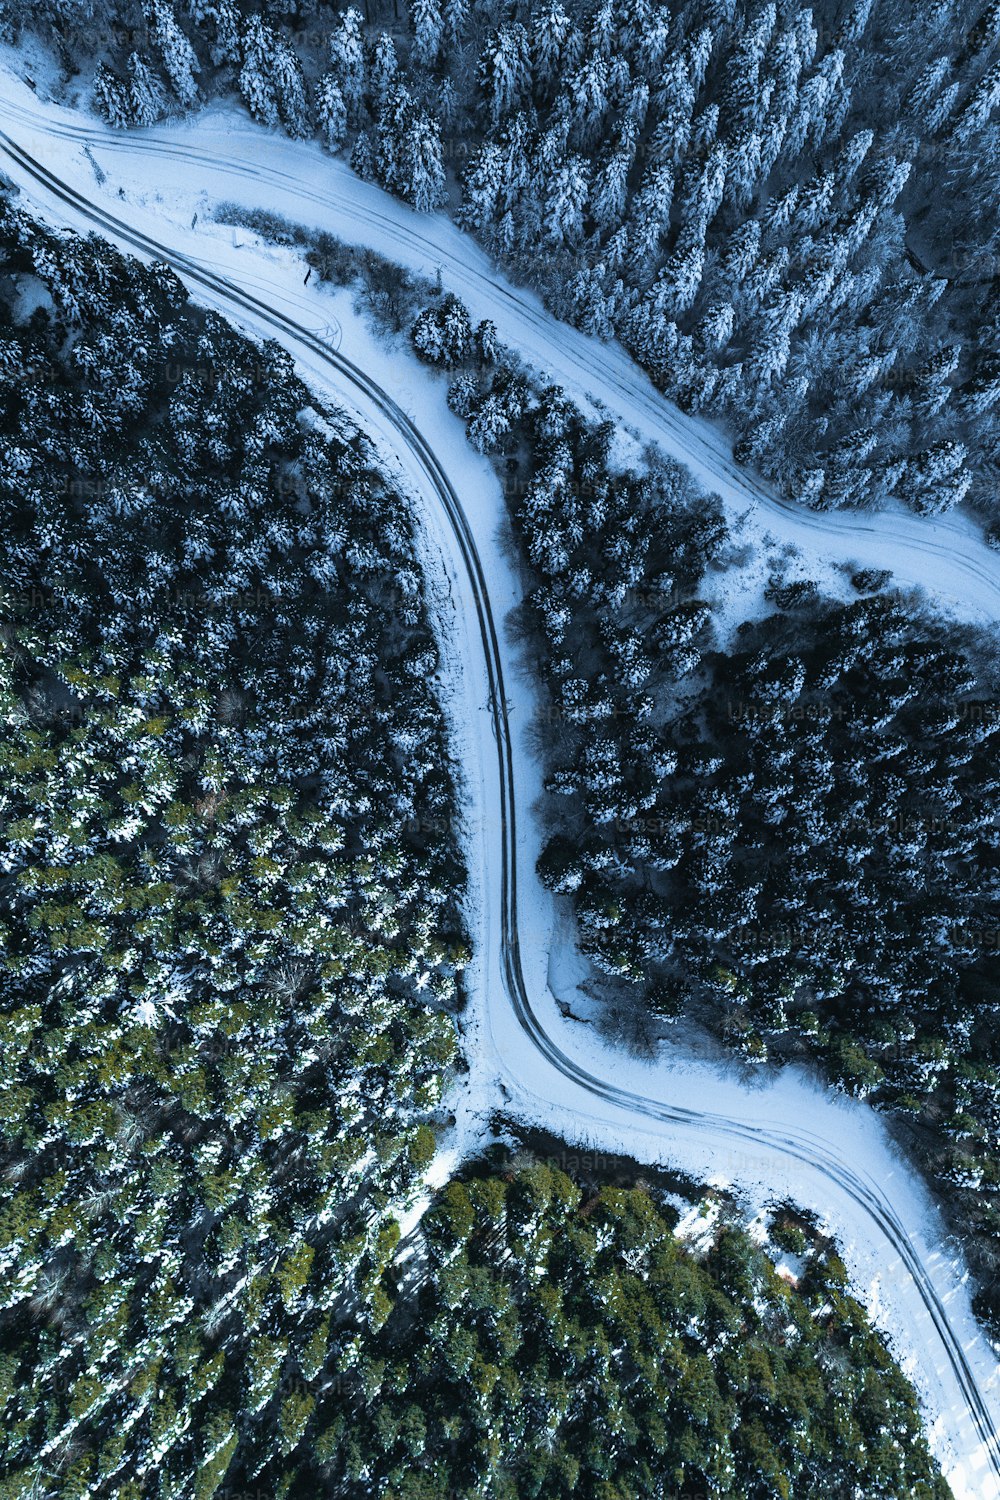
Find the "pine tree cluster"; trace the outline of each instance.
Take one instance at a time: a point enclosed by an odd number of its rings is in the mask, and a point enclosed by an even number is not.
[[[794,1287],[738,1225],[719,1223],[706,1253],[692,1254],[672,1233],[678,1212],[643,1186],[586,1189],[557,1167],[513,1161],[448,1184],[424,1220],[423,1256],[404,1318],[401,1301],[370,1347],[347,1346],[339,1357],[339,1391],[319,1413],[311,1493],[350,1497],[382,1493],[400,1500],[570,1500],[647,1500],[708,1494],[758,1500],[822,1494],[945,1500],[950,1493],[929,1457],[912,1396],[859,1305],[846,1292],[844,1266],[828,1245],[810,1243]],[[771,1237],[808,1244],[800,1229],[775,1223]]]
[[[370,445],[335,414],[318,412],[280,348],[252,345],[214,315],[197,310],[166,267],[143,268],[98,240],[48,232],[0,196],[0,702],[0,1044],[3,1054],[0,1358],[5,1500],[32,1495],[154,1497],[247,1493],[258,1470],[295,1449],[310,1419],[335,1326],[374,1331],[390,1313],[385,1274],[399,1239],[398,1216],[423,1196],[453,1054],[465,949],[452,768],[434,681],[436,652],[404,505],[377,468]]]

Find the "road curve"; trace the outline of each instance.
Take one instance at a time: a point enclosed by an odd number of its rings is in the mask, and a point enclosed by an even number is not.
[[[963,618],[981,621],[1000,619],[1000,555],[986,547],[976,522],[962,513],[922,518],[902,508],[880,512],[812,512],[780,496],[768,484],[734,464],[727,435],[704,419],[684,414],[664,397],[619,347],[596,340],[554,320],[533,294],[506,281],[479,247],[442,215],[420,215],[357,177],[313,142],[293,142],[255,127],[233,110],[217,109],[196,119],[123,134],[83,115],[39,103],[25,86],[13,81],[0,100],[0,121],[34,156],[45,157],[45,143],[57,138],[110,156],[126,171],[139,167],[136,184],[146,192],[159,185],[191,194],[195,183],[210,197],[233,199],[252,207],[280,205],[283,214],[376,250],[425,275],[441,270],[448,288],[461,294],[476,317],[494,317],[512,346],[578,396],[593,395],[639,433],[679,459],[706,488],[718,492],[731,518],[753,509],[756,523],[808,552],[833,551],[864,566],[891,566],[901,586],[925,588]]]
[[[401,406],[363,370],[307,328],[189,256],[107,210],[59,178],[8,134],[0,131],[0,152],[13,179],[51,216],[53,211],[75,227],[90,227],[142,258],[167,261],[205,300],[257,332],[279,339],[301,361],[322,369],[338,394],[346,390],[380,413],[415,460],[425,491],[442,508],[474,608],[496,747],[496,790],[501,838],[498,966],[517,1024],[549,1067],[581,1093],[638,1119],[711,1130],[763,1156],[775,1153],[818,1174],[856,1205],[869,1222],[873,1239],[886,1247],[911,1280],[939,1352],[965,1404],[970,1430],[954,1437],[953,1446],[972,1439],[986,1460],[977,1477],[978,1495],[1000,1495],[1000,1446],[995,1419],[963,1342],[954,1333],[944,1301],[886,1191],[823,1136],[805,1128],[777,1130],[734,1116],[676,1106],[603,1078],[553,1040],[533,1003],[525,980],[519,925],[515,750],[509,719],[501,643],[476,538],[453,484],[430,444]]]

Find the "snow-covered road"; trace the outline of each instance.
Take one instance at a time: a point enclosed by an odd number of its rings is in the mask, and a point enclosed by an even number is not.
[[[561,1016],[549,984],[555,909],[533,874],[540,833],[531,811],[541,791],[540,770],[524,739],[533,700],[501,626],[519,591],[500,539],[503,501],[491,467],[471,451],[437,388],[404,357],[387,354],[352,315],[349,300],[301,284],[301,267],[290,255],[263,251],[211,227],[203,234],[189,229],[191,196],[233,197],[322,223],[347,239],[375,243],[375,230],[360,232],[367,202],[400,239],[467,246],[443,220],[420,220],[305,146],[284,157],[285,143],[243,125],[182,128],[124,138],[34,101],[24,88],[5,78],[0,114],[0,163],[46,220],[99,231],[140,256],[170,261],[202,300],[258,335],[280,338],[313,388],[345,405],[391,457],[420,509],[428,569],[454,602],[443,640],[457,750],[467,771],[467,830],[477,936],[470,1032],[473,1102],[498,1103],[502,1081],[519,1116],[548,1126],[588,1151],[617,1149],[737,1186],[752,1204],[786,1196],[819,1213],[839,1237],[853,1281],[922,1394],[933,1444],[957,1497],[1000,1497],[1000,1393],[996,1360],[973,1319],[960,1264],[921,1185],[893,1151],[879,1121],[866,1107],[830,1098],[807,1077],[788,1070],[776,1083],[752,1090],[718,1066],[671,1058],[640,1064]],[[906,554],[913,576],[971,619],[1000,619],[1000,566],[961,521],[929,524],[912,518],[866,518],[856,537],[853,518],[792,516],[733,472],[729,501],[755,501],[784,538],[794,523],[810,531],[809,546],[868,562],[883,561],[889,538]],[[460,252],[467,286],[441,254],[385,242],[375,247],[431,270],[438,262],[477,316],[493,316],[510,342],[522,347],[568,386],[578,337],[549,319],[530,299],[506,289],[473,245]],[[584,339],[595,366],[583,366],[574,388],[602,397],[618,360],[624,383],[611,406],[662,443],[660,400],[614,350],[601,374],[602,347]],[[724,480],[700,473],[719,440],[705,427],[702,449],[692,440],[694,472],[722,492]],[[276,190],[274,154],[288,161],[293,182]],[[334,316],[345,329],[340,351],[322,335]],[[85,144],[108,177],[99,185]],[[340,189],[351,204],[337,222]]]
[[[748,542],[768,533],[808,554],[856,561],[860,566],[891,567],[902,586],[923,588],[963,617],[983,621],[1000,619],[1000,556],[985,545],[979,527],[965,514],[921,518],[904,509],[867,513],[816,513],[779,498],[767,485],[734,464],[728,437],[707,420],[686,415],[667,400],[619,347],[601,342],[552,319],[536,296],[508,282],[476,243],[441,214],[422,215],[351,173],[345,163],[324,153],[316,142],[295,142],[256,127],[236,108],[217,107],[193,119],[122,135],[87,116],[40,103],[24,85],[12,79],[0,103],[0,119],[21,146],[44,161],[56,139],[95,151],[105,170],[134,197],[151,205],[184,201],[196,208],[222,200],[278,211],[293,221],[324,229],[351,243],[369,247],[429,278],[440,269],[445,286],[461,296],[476,318],[493,318],[505,340],[539,370],[547,371],[574,396],[602,402],[642,440],[650,440],[682,461],[705,488],[719,494],[730,517],[741,517]]]

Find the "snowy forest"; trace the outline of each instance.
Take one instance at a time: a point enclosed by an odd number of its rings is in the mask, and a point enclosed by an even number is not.
[[[297,1444],[315,1400],[302,1384],[325,1367],[332,1312],[376,1328],[391,1309],[384,1284],[405,1207],[421,1198],[452,1058],[465,943],[450,761],[433,685],[436,656],[404,509],[379,472],[366,439],[318,413],[280,348],[252,346],[214,315],[195,310],[172,271],[130,263],[105,243],[46,231],[0,198],[0,395],[4,440],[0,501],[0,687],[3,709],[0,869],[4,1191],[0,1335],[7,1495],[211,1495],[238,1451],[244,1472]]]
[[[990,634],[942,623],[887,588],[887,574],[862,570],[851,575],[852,603],[823,597],[814,582],[771,575],[762,616],[742,621],[721,641],[702,590],[710,573],[731,564],[731,541],[716,498],[703,495],[680,466],[650,450],[641,473],[615,461],[615,424],[587,419],[559,387],[542,385],[447,293],[414,319],[410,338],[421,359],[449,373],[448,400],[476,449],[494,456],[525,573],[519,625],[545,691],[536,726],[545,761],[549,837],[538,867],[546,887],[571,903],[580,944],[602,978],[598,988],[620,1039],[648,1052],[678,1017],[705,1024],[749,1063],[817,1061],[834,1084],[886,1110],[954,1214],[979,1276],[978,1309],[1000,1328],[1000,1058],[994,1021],[998,1009],[996,887],[1000,829],[1000,667]]]
[[[91,58],[93,104],[116,126],[146,124],[221,92],[240,96],[255,119],[347,154],[354,168],[425,211],[444,206],[561,316],[602,337],[617,336],[671,398],[726,422],[740,458],[802,504],[822,508],[903,503],[920,513],[938,513],[966,500],[1000,537],[995,495],[1000,367],[996,202],[1000,191],[1000,4],[963,0],[900,9],[884,0],[803,5],[710,0],[658,5],[649,0],[415,0],[336,9],[318,0],[244,7],[235,0],[38,0],[29,20],[58,48],[67,81]],[[0,13],[11,35],[27,22],[23,5],[0,0]]]
[[[930,1464],[910,1393],[847,1288],[840,1258],[793,1218],[778,1212],[769,1228],[773,1255],[793,1258],[800,1272],[793,1286],[745,1232],[723,1220],[712,1230],[710,1252],[696,1255],[674,1236],[679,1210],[656,1203],[648,1188],[579,1183],[553,1165],[501,1158],[448,1185],[426,1217],[427,1257],[414,1298],[418,1318],[407,1327],[390,1321],[350,1367],[331,1422],[318,1440],[312,1494],[369,1495],[374,1475],[389,1474],[389,1493],[401,1500],[470,1500],[483,1494],[501,1500],[651,1500],[711,1493],[761,1500],[827,1492],[946,1500],[950,1490]],[[416,1473],[412,1456],[426,1444],[428,1464]]]
[[[518,1145],[526,1128],[469,1004],[490,982],[473,926],[469,809],[493,817],[452,751],[460,709],[406,487],[363,430],[305,386],[279,342],[255,342],[197,303],[171,268],[36,220],[0,175],[0,1265],[0,1500],[679,1500],[948,1499],[948,1434],[923,1420],[938,1398],[852,1296],[835,1223],[625,1160],[595,1172]],[[501,726],[543,764],[527,847],[570,950],[546,955],[559,1018],[626,1069],[685,1046],[745,1082],[798,1063],[812,1087],[869,1100],[946,1211],[945,1255],[1000,1349],[1000,922],[1000,662],[989,630],[951,624],[881,570],[778,565],[743,609],[750,547],[734,514],[591,395],[578,404],[441,284],[283,218],[274,211],[199,204],[204,219],[259,232],[304,301],[353,287],[373,363],[316,336],[331,369],[402,376],[390,399],[430,452],[486,455],[499,479],[494,546],[521,602],[503,619],[505,703],[486,657],[505,819],[522,784]],[[427,213],[444,212],[564,323],[621,346],[682,411],[710,418],[782,509],[967,511],[998,550],[1000,426],[1000,0],[791,4],[784,0],[363,0],[37,0],[0,0],[0,40],[40,37],[59,63],[56,100],[85,103],[122,132],[226,100]],[[583,1018],[555,990],[559,964],[582,971]],[[500,914],[502,962],[518,947],[516,894]],[[881,1329],[888,1303],[856,1278]],[[509,899],[521,842],[495,882]]]
[[[574,1495],[609,1500],[722,1492],[755,1499],[823,1492],[945,1500],[950,1492],[927,1448],[915,1395],[850,1293],[834,1244],[791,1212],[774,1213],[762,1239],[695,1191],[696,1240],[677,1238],[678,1208],[656,1180],[605,1184],[497,1151],[436,1191],[427,1180],[447,1115],[467,954],[456,794],[424,588],[404,507],[363,436],[312,398],[277,345],[255,345],[194,304],[168,267],[143,267],[97,239],[48,230],[0,193],[0,534],[0,758],[0,1036],[3,1040],[0,1373],[2,1500],[209,1500],[210,1496],[425,1500]]]

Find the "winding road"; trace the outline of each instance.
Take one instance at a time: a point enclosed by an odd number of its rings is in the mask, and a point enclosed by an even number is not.
[[[744,517],[751,509],[758,532],[768,526],[784,541],[813,554],[828,548],[865,566],[891,566],[900,585],[926,589],[963,617],[986,622],[1000,618],[1000,556],[985,545],[979,527],[963,513],[921,518],[904,509],[850,514],[811,512],[785,499],[734,463],[728,437],[708,421],[679,412],[618,346],[606,344],[555,321],[533,294],[508,282],[476,243],[441,215],[423,216],[352,174],[346,164],[323,153],[317,143],[292,141],[260,130],[235,109],[215,108],[191,120],[124,134],[113,132],[91,117],[39,103],[25,86],[13,82],[0,99],[0,120],[24,150],[46,160],[56,142],[99,152],[102,161],[113,163],[115,178],[141,197],[184,196],[210,204],[225,200],[272,211],[375,250],[426,278],[441,272],[446,287],[460,294],[476,318],[492,317],[505,340],[538,369],[550,372],[571,394],[603,404],[638,435],[678,458],[704,487],[719,494],[729,514]]]
[[[288,292],[288,278],[266,257],[234,245],[225,273],[191,251],[192,240],[167,218],[97,185],[82,146],[127,157],[133,173],[165,159],[197,173],[199,190],[233,198],[235,183],[258,188],[257,203],[272,208],[278,186],[283,210],[295,216],[294,197],[327,212],[340,179],[331,161],[297,145],[296,170],[286,175],[269,161],[273,137],[239,129],[233,139],[266,142],[268,160],[254,164],[153,133],[121,138],[16,97],[0,101],[0,164],[46,220],[100,233],[132,254],[169,263],[203,301],[255,334],[279,339],[313,387],[328,391],[392,451],[420,498],[431,539],[440,550],[457,593],[457,692],[465,695],[474,837],[480,840],[481,938],[478,947],[478,1041],[515,1094],[538,1119],[575,1122],[578,1139],[626,1145],[636,1155],[759,1185],[822,1210],[842,1240],[853,1279],[872,1294],[874,1315],[922,1393],[933,1445],[957,1496],[1000,1500],[1000,1404],[996,1360],[971,1315],[967,1293],[922,1188],[889,1147],[880,1123],[863,1107],[829,1101],[810,1083],[792,1079],[753,1095],[730,1078],[707,1090],[707,1069],[686,1077],[659,1065],[641,1065],[561,1026],[546,976],[552,908],[534,879],[537,836],[530,807],[539,782],[516,717],[527,692],[499,622],[516,597],[516,584],[497,538],[499,487],[459,437],[413,416],[372,372],[375,356],[358,363],[315,331],[322,293]],[[532,358],[538,344],[561,376],[580,360],[577,389],[626,406],[629,418],[680,456],[729,503],[753,503],[816,546],[832,533],[864,562],[868,537],[873,562],[891,540],[908,582],[925,585],[972,618],[1000,620],[1000,564],[963,520],[930,522],[911,517],[826,517],[794,512],[739,472],[710,428],[675,414],[618,352],[584,339],[553,323],[528,296],[507,287],[473,246],[451,264],[452,226],[411,216],[410,261],[432,255],[478,316],[495,316],[505,337]],[[361,183],[361,199],[373,193],[382,223],[366,236],[340,227],[343,237],[369,242],[387,233],[405,240],[408,212]]]

